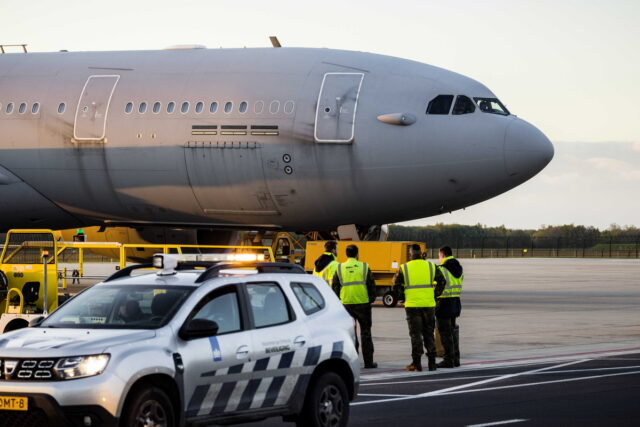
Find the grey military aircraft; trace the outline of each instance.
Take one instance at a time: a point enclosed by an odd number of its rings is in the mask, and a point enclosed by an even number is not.
[[[327,49],[293,48],[206,49],[193,47],[154,51],[24,53],[0,54],[0,229],[45,227],[59,229],[94,225],[204,229],[280,229],[293,231],[332,230],[349,224],[362,233],[384,224],[431,216],[471,206],[512,189],[535,175],[552,160],[553,145],[538,128],[511,114],[486,86],[462,75],[422,63],[376,54]]]

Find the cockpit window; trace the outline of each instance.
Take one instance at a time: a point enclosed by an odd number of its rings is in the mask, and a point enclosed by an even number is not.
[[[433,99],[429,102],[426,113],[431,114],[445,115],[449,114],[453,100],[453,95],[438,95]]]
[[[507,109],[498,99],[494,98],[483,98],[473,97],[476,103],[481,111],[487,113],[503,115],[511,115]]]
[[[457,98],[454,106],[452,112],[453,115],[459,115],[473,113],[475,110],[475,105],[471,99],[463,95],[459,95]]]

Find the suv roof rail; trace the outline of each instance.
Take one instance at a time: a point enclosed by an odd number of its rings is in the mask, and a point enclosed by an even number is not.
[[[196,279],[194,283],[201,283],[212,278],[218,277],[222,270],[249,268],[257,270],[258,274],[273,273],[300,274],[306,274],[306,272],[301,265],[295,264],[276,262],[244,262],[242,263],[222,263],[211,266]]]
[[[139,269],[154,268],[153,263],[143,263],[126,267],[116,272],[107,278],[104,282],[112,281],[120,278],[127,277],[131,276],[132,272]],[[191,270],[199,267],[208,269],[215,265],[219,263],[219,261],[186,261],[184,262],[179,262],[175,269],[176,271],[183,270]]]

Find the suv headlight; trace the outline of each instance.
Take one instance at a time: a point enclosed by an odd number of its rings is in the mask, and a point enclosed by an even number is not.
[[[110,356],[109,354],[102,354],[98,355],[81,356],[73,357],[68,357],[60,359],[55,366],[54,370],[60,379],[74,379],[98,375],[102,373],[107,366]]]

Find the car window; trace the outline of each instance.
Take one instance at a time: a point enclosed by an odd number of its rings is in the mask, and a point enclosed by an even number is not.
[[[291,287],[295,295],[306,314],[309,315],[321,310],[325,305],[324,299],[318,290],[313,284],[307,283],[291,283]]]
[[[277,284],[273,283],[253,283],[246,286],[247,292],[249,297],[250,309],[253,315],[255,326],[257,328],[281,324],[286,323],[293,319],[285,295]]]
[[[227,333],[240,331],[242,329],[238,298],[235,285],[214,291],[202,300],[197,306],[196,311],[192,318],[195,319],[205,319],[213,321],[218,324],[218,335]]]
[[[181,286],[127,285],[118,285],[106,284],[92,287],[79,294],[50,315],[41,325],[45,327],[55,327],[147,329],[160,327],[168,322],[187,296],[191,293],[194,288]]]

